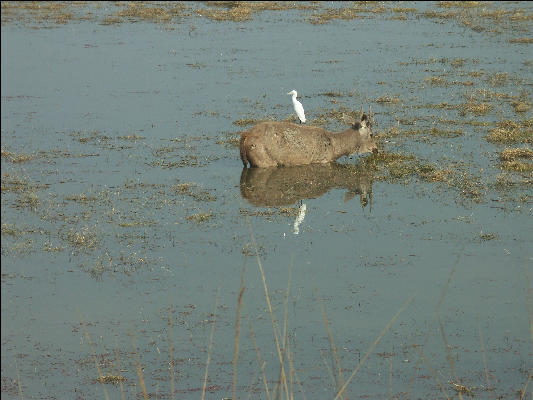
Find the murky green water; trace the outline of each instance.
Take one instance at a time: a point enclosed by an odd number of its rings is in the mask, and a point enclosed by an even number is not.
[[[361,17],[313,25],[308,18],[328,8],[351,6],[321,3],[318,10],[263,11],[244,22],[210,20],[194,11],[207,5],[190,3],[184,15],[169,22],[137,21],[103,25],[99,19],[64,23],[3,21],[1,43],[2,239],[2,398],[29,398],[106,398],[97,376],[124,376],[123,386],[104,384],[110,398],[143,398],[141,381],[152,398],[201,398],[208,357],[207,398],[231,397],[239,293],[244,275],[236,381],[238,398],[267,398],[280,391],[280,365],[252,235],[256,241],[280,340],[288,338],[286,361],[287,390],[299,398],[333,398],[361,361],[360,369],[346,387],[346,398],[421,398],[468,397],[468,390],[479,398],[519,398],[518,391],[531,391],[532,351],[532,172],[502,172],[499,153],[507,147],[524,148],[532,141],[496,144],[485,139],[497,124],[507,120],[531,126],[531,110],[517,111],[512,102],[532,103],[532,46],[512,39],[532,37],[531,3],[481,5],[476,15],[503,9],[505,18],[487,17],[475,20],[430,15],[458,10],[425,3],[406,3],[380,11],[358,12]],[[269,171],[243,171],[236,143],[241,119],[291,118],[290,89],[297,89],[309,120],[339,131],[343,126],[327,112],[373,106],[382,153],[412,156],[411,172],[402,173],[403,163],[372,169],[366,155],[340,159],[338,165]],[[97,16],[111,14],[127,5],[84,5]],[[445,172],[446,179],[429,179],[422,172],[428,168]],[[471,112],[467,104],[488,104],[488,112]],[[208,352],[214,319],[213,349]]]

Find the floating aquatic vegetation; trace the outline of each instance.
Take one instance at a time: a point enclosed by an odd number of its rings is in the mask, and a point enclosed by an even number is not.
[[[97,233],[95,228],[90,228],[86,226],[79,231],[73,228],[69,229],[66,233],[62,235],[63,240],[67,241],[72,246],[85,251],[93,249],[98,245],[100,241]]]
[[[263,122],[264,120],[249,118],[241,118],[243,119],[239,119],[232,122],[234,125],[241,126],[246,126],[253,125],[260,122]]]
[[[383,104],[398,104],[400,101],[399,97],[395,96],[384,95],[374,100],[376,103]]]
[[[119,383],[127,380],[125,377],[118,375],[117,376],[113,375],[106,375],[99,377],[96,381],[100,383],[106,383],[117,384]]]
[[[185,220],[192,221],[199,224],[207,221],[214,217],[215,216],[211,213],[207,213],[202,212],[194,214],[184,218],[187,219]]]
[[[217,21],[226,21],[241,22],[251,20],[254,13],[265,11],[279,11],[295,9],[299,9],[301,10],[318,8],[313,4],[283,2],[263,1],[252,2],[222,1],[212,1],[207,3],[206,5],[217,8],[203,9],[196,10],[196,15]]]
[[[168,3],[157,6],[148,5],[144,2],[128,2],[124,8],[116,13],[115,16],[119,18],[126,18],[131,22],[140,21],[140,20],[159,23],[164,22],[170,22],[175,17],[182,17],[185,7],[182,3]]]
[[[476,99],[471,98],[465,103],[460,106],[460,112],[463,116],[468,113],[473,114],[478,116],[487,114],[489,112],[493,109],[493,105],[491,103],[483,102],[476,101]]]
[[[17,236],[21,235],[22,231],[15,226],[14,224],[2,223],[1,226],[1,233],[4,234],[12,236]]]
[[[475,84],[474,82],[470,81],[456,81],[458,80],[450,81],[445,79],[439,76],[432,76],[427,78],[426,79],[425,77],[424,82],[433,86],[440,86],[445,87],[453,85],[468,86],[474,86]]]
[[[529,103],[526,98],[526,100],[515,100],[511,102],[512,107],[513,107],[515,112],[518,113],[524,113],[530,110],[532,107],[531,103]]]
[[[513,161],[519,158],[533,159],[533,150],[532,150],[528,147],[524,148],[507,148],[503,150],[500,154],[500,157],[499,157],[501,161]]]
[[[525,173],[529,173],[533,172],[533,163],[531,162],[518,160],[518,159],[533,160],[533,152],[530,148],[526,147],[527,148],[507,148],[501,152],[499,158],[501,162],[500,164],[500,168],[506,171],[512,172]]]
[[[33,160],[36,156],[35,154],[25,154],[21,153],[17,154],[17,153],[10,152],[2,148],[1,153],[1,157],[12,163],[20,163],[29,161]]]
[[[411,129],[403,130],[393,125],[387,132],[384,136],[412,136],[429,135],[433,137],[439,137],[452,138],[464,135],[464,132],[460,129],[456,129],[454,130],[438,128],[437,126],[432,126],[431,128],[427,128]]]
[[[520,121],[504,120],[497,123],[495,128],[491,129],[489,135],[485,137],[487,141],[495,143],[533,143],[533,119],[528,119],[530,120]]]
[[[196,184],[192,183],[182,183],[171,186],[171,190],[176,193],[183,194],[189,196],[198,201],[216,201],[216,197],[212,195],[207,191],[198,189]]]
[[[496,87],[503,86],[506,84],[509,77],[507,73],[505,72],[497,72],[492,74],[487,77],[487,81],[491,86]]]
[[[509,43],[528,44],[529,44],[533,43],[533,38],[529,37],[523,37],[521,38],[513,38],[508,40]]]
[[[533,172],[533,164],[531,163],[524,162],[518,161],[506,161],[501,163],[501,168],[505,170],[510,171],[524,173]]]
[[[342,92],[336,91],[326,91],[328,92],[319,93],[318,95],[329,97],[344,97],[344,95]]]
[[[368,18],[373,14],[379,14],[387,12],[387,8],[383,5],[371,2],[354,2],[348,7],[328,8],[320,11],[314,14],[309,18],[309,22],[316,25],[325,24],[333,20],[350,20],[358,18]]]

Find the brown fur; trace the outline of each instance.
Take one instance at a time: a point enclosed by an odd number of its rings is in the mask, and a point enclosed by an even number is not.
[[[329,163],[344,155],[349,155],[355,153],[376,152],[377,148],[368,118],[364,113],[360,122],[353,123],[351,128],[339,133],[330,132],[322,128],[285,122],[263,122],[242,133],[240,141],[240,155],[244,166],[259,167],[270,167],[304,165],[316,163]]]

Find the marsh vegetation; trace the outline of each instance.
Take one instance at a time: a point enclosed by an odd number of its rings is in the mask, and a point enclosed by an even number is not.
[[[196,398],[210,396],[220,398],[526,398],[531,391],[531,247],[533,186],[532,52],[533,8],[527,3],[443,2],[430,3],[128,2],[2,2],[2,179],[2,398]],[[334,131],[344,130],[343,114],[357,118],[361,107],[374,109],[379,153],[340,159],[338,164],[271,171],[243,170],[238,151],[239,133],[262,121],[297,121],[285,92],[297,88],[310,124]],[[307,211],[297,234],[292,229],[305,204]]]

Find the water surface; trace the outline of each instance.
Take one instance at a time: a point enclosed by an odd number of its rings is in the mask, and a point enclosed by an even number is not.
[[[29,20],[3,20],[1,41],[2,151],[2,398],[106,398],[98,375],[124,377],[123,385],[104,384],[110,398],[143,398],[141,381],[152,398],[200,398],[209,354],[208,398],[232,397],[235,321],[240,320],[237,397],[267,398],[261,366],[271,395],[279,389],[280,363],[256,252],[261,263],[279,335],[288,341],[285,363],[290,389],[296,397],[332,398],[362,360],[362,366],[346,388],[346,398],[439,398],[443,397],[516,398],[531,379],[532,174],[504,171],[498,156],[506,147],[527,148],[532,142],[494,144],[485,138],[498,123],[508,120],[531,126],[531,110],[516,112],[513,101],[532,102],[531,43],[511,40],[530,37],[532,8],[528,3],[487,4],[473,9],[415,2],[357,11],[358,17],[313,24],[313,17],[332,8],[351,8],[352,4],[322,3],[314,9],[255,12],[248,21],[212,20],[196,10],[220,8],[193,3],[171,21],[123,19],[110,25],[101,23],[128,5],[72,6],[74,18],[61,25],[22,10]],[[333,112],[372,107],[383,154],[410,156],[409,163],[371,169],[368,155],[341,158],[336,165],[261,175],[259,171],[243,171],[236,143],[243,119],[294,119],[288,90],[297,89],[310,124],[322,124],[333,131],[344,128]],[[436,171],[446,171],[446,179],[426,179],[419,168],[430,165]],[[465,107],[470,102],[490,104],[487,113],[474,113]],[[302,203],[306,210],[295,235],[294,225]],[[481,16],[499,10],[508,18]],[[459,133],[436,136],[432,128]],[[237,307],[244,269],[242,305]],[[94,17],[78,21],[88,8]],[[392,167],[411,166],[405,174]],[[209,347],[213,323],[215,327],[211,353]]]

